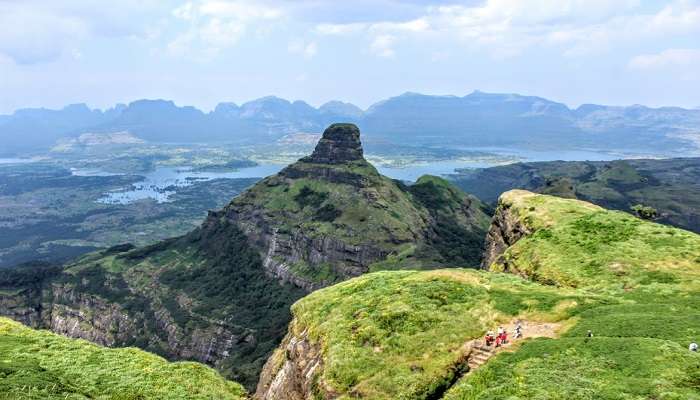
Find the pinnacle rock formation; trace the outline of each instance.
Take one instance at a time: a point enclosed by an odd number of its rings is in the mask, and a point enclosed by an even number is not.
[[[363,151],[360,139],[360,131],[356,125],[347,123],[337,123],[330,126],[325,130],[313,153],[305,161],[314,163],[325,164],[340,164],[354,161],[363,160]]]

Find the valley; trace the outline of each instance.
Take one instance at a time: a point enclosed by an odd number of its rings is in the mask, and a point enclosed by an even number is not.
[[[90,251],[125,243],[141,246],[184,234],[199,224],[209,210],[221,208],[231,199],[262,178],[274,174],[312,151],[319,135],[292,135],[268,145],[210,144],[158,144],[146,142],[131,135],[101,134],[85,134],[76,139],[59,142],[51,151],[34,153],[29,157],[0,159],[0,227],[7,228],[0,242],[0,268],[36,260],[62,262]],[[548,159],[562,155],[558,152],[500,148],[496,149],[399,146],[370,141],[367,159],[383,174],[392,178],[412,182],[426,174],[440,176],[454,173],[457,169],[486,167],[518,161]],[[588,157],[592,159],[609,159],[618,155],[591,151],[571,153],[571,157]]]

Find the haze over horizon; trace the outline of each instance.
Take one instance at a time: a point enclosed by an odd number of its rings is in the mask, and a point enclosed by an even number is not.
[[[587,104],[592,104],[613,107],[622,107],[639,106],[653,108],[680,108],[688,110],[700,110],[700,106],[694,107],[690,107],[671,105],[665,105],[651,106],[647,104],[634,103],[628,104],[609,104],[592,102],[573,105],[562,102],[535,94],[523,93],[502,93],[488,92],[476,89],[468,93],[460,94],[446,94],[424,93],[407,91],[384,98],[371,101],[368,106],[362,107],[352,102],[338,99],[330,99],[321,103],[314,103],[301,98],[287,98],[273,94],[268,94],[238,102],[224,101],[216,102],[209,108],[200,107],[196,105],[187,103],[182,103],[171,99],[158,97],[133,99],[123,102],[116,102],[100,107],[93,106],[87,102],[83,101],[50,107],[43,106],[31,107],[21,107],[6,113],[0,113],[0,115],[10,115],[15,112],[28,109],[43,109],[56,111],[77,105],[84,105],[93,110],[98,110],[103,112],[113,108],[142,101],[157,102],[161,101],[168,102],[173,102],[175,106],[179,108],[188,107],[193,107],[205,113],[209,113],[214,111],[217,105],[224,104],[233,103],[239,106],[269,98],[275,98],[285,100],[291,103],[302,101],[317,109],[326,104],[337,101],[356,106],[365,113],[374,106],[378,105],[388,100],[411,94],[432,97],[455,97],[459,98],[477,93],[481,93],[497,95],[509,95],[527,97],[539,97],[549,101],[563,104],[572,110]]]
[[[362,0],[349,5],[327,0],[286,1],[208,0],[177,1],[131,0],[110,4],[89,0],[72,0],[53,3],[37,0],[18,2],[0,0],[0,114],[8,114],[20,108],[35,107],[59,108],[72,103],[86,103],[92,108],[105,108],[143,98],[172,100],[179,105],[190,105],[209,111],[219,102],[232,101],[238,104],[271,94],[290,100],[301,99],[316,107],[330,100],[348,101],[365,109],[374,102],[409,91],[430,94],[465,95],[475,90],[538,96],[560,102],[574,108],[581,104],[672,106],[698,108],[700,99],[700,0],[591,0],[538,0],[436,1]]]

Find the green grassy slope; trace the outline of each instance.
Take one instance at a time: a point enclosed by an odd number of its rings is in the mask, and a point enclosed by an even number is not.
[[[700,339],[700,235],[640,220],[622,212],[608,211],[584,202],[516,191],[505,194],[503,201],[534,232],[507,250],[508,270],[518,275],[501,273],[503,265],[494,265],[494,273],[455,269],[420,272],[397,271],[369,274],[311,294],[293,305],[292,335],[307,330],[311,338],[321,345],[324,362],[321,387],[331,388],[342,398],[403,399],[531,399],[700,399],[700,355],[686,350],[690,341]],[[488,330],[517,318],[540,322],[555,322],[561,327],[555,339],[528,339],[516,344],[512,352],[503,352],[472,373],[459,378],[460,346]],[[585,337],[589,328],[595,337]]]
[[[515,353],[502,355],[464,379],[452,389],[446,399],[499,399],[503,398],[592,399],[700,399],[700,355],[687,350],[688,343],[700,337],[700,236],[686,231],[640,220],[621,212],[608,211],[587,203],[519,191],[510,191],[501,196],[501,207],[508,207],[533,233],[518,241],[506,251],[505,258],[508,270],[531,278],[545,284],[561,287],[578,287],[577,292],[609,299],[604,305],[572,311],[571,326],[558,340],[537,340],[526,343]],[[502,270],[504,265],[493,264],[491,270]],[[589,329],[594,333],[593,339],[585,338]]]
[[[379,174],[371,164],[362,160],[333,165],[306,162],[302,160],[288,167],[296,174],[292,177],[284,176],[285,171],[264,180],[233,200],[229,207],[240,209],[252,208],[264,214],[280,231],[302,229],[312,237],[328,235],[354,245],[372,242],[383,247],[392,248],[392,241],[413,241],[425,225],[425,210],[418,209],[394,181]],[[321,174],[341,176],[335,179],[325,177]],[[368,196],[377,202],[373,206],[369,200]]]
[[[6,318],[0,318],[0,399],[121,399],[125,400],[152,399],[245,399],[245,390],[238,384],[224,379],[212,369],[200,364],[188,362],[170,363],[160,357],[133,348],[109,349],[94,345],[82,340],[70,339],[44,331],[33,330]]]
[[[460,348],[466,341],[479,336],[487,329],[510,320],[517,315],[556,321],[566,317],[569,304],[592,305],[600,300],[582,297],[571,291],[555,289],[534,284],[514,276],[459,269],[420,272],[416,271],[388,271],[369,274],[313,293],[293,305],[295,321],[291,328],[294,334],[308,329],[310,337],[322,343],[325,363],[322,380],[345,398],[356,396],[371,399],[426,398],[443,389],[455,378],[452,368],[461,356]]]
[[[586,202],[536,194],[524,191],[516,190],[502,194],[499,207],[509,209],[532,233],[511,246],[504,254],[505,265],[492,265],[491,270],[502,270],[506,268],[512,272],[522,274],[542,283],[573,287],[602,288],[634,288],[641,285],[655,283],[684,284],[700,279],[700,236],[687,231],[641,220],[626,213],[606,210]]]

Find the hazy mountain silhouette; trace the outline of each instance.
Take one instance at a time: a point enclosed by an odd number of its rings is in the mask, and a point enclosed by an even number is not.
[[[36,109],[21,109],[10,115],[0,116],[0,138],[3,142],[3,153],[48,149],[57,139],[87,132],[107,132],[128,131],[145,140],[155,142],[270,142],[290,133],[303,132],[319,133],[332,122],[352,122],[358,124],[368,139],[383,139],[396,142],[433,145],[466,144],[473,146],[586,147],[635,150],[674,151],[687,148],[692,137],[699,138],[700,110],[691,110],[674,107],[652,108],[638,105],[623,107],[588,104],[572,109],[563,104],[538,97],[513,94],[492,94],[477,91],[465,96],[438,96],[407,93],[378,102],[365,111],[354,105],[337,101],[331,101],[317,108],[299,100],[293,102],[273,96],[264,97],[243,104],[221,103],[207,113],[190,106],[179,106],[168,100],[139,100],[103,111],[89,109],[85,104],[71,105],[60,110]]]

